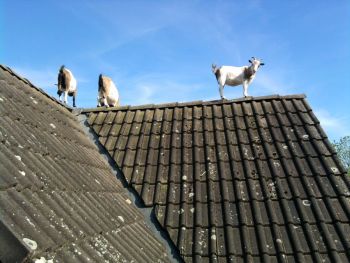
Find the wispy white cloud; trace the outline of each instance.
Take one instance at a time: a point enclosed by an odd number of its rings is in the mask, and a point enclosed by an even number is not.
[[[126,96],[125,100],[125,104],[133,104],[135,103],[136,105],[147,104],[153,103],[153,100],[156,95],[158,89],[157,88],[153,86],[149,86],[147,83],[146,85],[142,85],[138,86],[135,88],[133,93],[136,95],[136,94],[138,95],[134,97]]]
[[[194,100],[196,97],[196,93],[201,90],[202,85],[198,83],[190,84],[184,82],[178,79],[171,79],[167,76],[160,74],[148,74],[140,76],[134,78],[128,79],[128,84],[127,88],[121,87],[120,90],[121,96],[121,100],[122,104],[129,104],[136,105],[140,104],[159,103],[163,103],[179,101],[185,101]]]
[[[57,83],[57,72],[54,71],[50,69],[32,69],[21,67],[15,67],[17,66],[13,67],[13,70],[22,77],[26,78],[27,79],[35,85],[41,88],[50,89],[54,89],[57,87],[53,84]]]
[[[32,82],[32,83],[41,88],[56,88],[55,84],[57,83],[58,70],[56,71],[55,71],[51,69],[36,69],[21,67],[16,67],[16,66],[12,69],[22,77],[26,78]],[[82,76],[78,76],[74,74],[75,78],[76,78],[78,83],[88,83],[89,81],[88,79]]]
[[[321,126],[325,129],[331,140],[337,140],[341,137],[350,135],[350,127],[349,123],[350,119],[349,116],[336,116],[330,113],[328,110],[320,108],[315,110],[315,113],[321,124]]]
[[[136,41],[141,41],[166,29],[170,32],[174,32],[174,30],[184,36],[188,36],[189,39],[197,39],[214,46],[213,51],[215,62],[220,63],[224,60],[233,61],[242,61],[244,50],[250,49],[250,45],[259,42],[255,36],[254,41],[243,41],[253,33],[242,32],[242,27],[240,19],[235,19],[234,15],[239,13],[240,8],[237,4],[233,4],[229,2],[222,2],[217,5],[211,5],[211,9],[205,8],[201,2],[195,1],[191,1],[168,3],[164,4],[150,1],[145,8],[144,4],[142,9],[137,7],[130,11],[130,6],[118,3],[112,3],[89,2],[88,6],[89,16],[82,16],[80,11],[74,9],[70,10],[77,16],[80,16],[85,23],[99,29],[98,44],[83,51],[81,56],[89,56],[102,66],[113,68],[107,61],[112,52],[121,47],[132,43]],[[259,1],[255,1],[249,10],[258,9]],[[157,48],[165,50],[171,47],[164,45],[157,45]],[[219,54],[215,54],[215,50],[219,51]],[[132,11],[133,16],[129,17]],[[162,56],[165,54],[161,52]]]
[[[161,30],[175,23],[183,17],[183,12],[178,12],[181,4],[162,3],[149,1],[146,5],[131,5],[121,2],[90,2],[82,6],[83,12],[72,7],[66,7],[72,14],[90,27],[93,27],[98,33],[97,37],[98,39],[97,44],[83,51],[94,58],[99,58],[110,53],[119,48],[135,41],[139,41],[150,35],[154,35]]]
[[[258,95],[274,94],[278,94],[282,95],[294,93],[296,89],[295,85],[289,81],[283,78],[283,76],[281,77],[280,78],[281,74],[276,74],[271,75],[267,73],[262,72],[263,70],[262,68],[261,72],[258,72],[256,77],[252,83],[251,85],[254,90],[254,86],[256,87],[254,92],[260,94]]]
[[[137,30],[133,30],[128,34],[124,34],[120,36],[116,39],[113,38],[109,39],[109,37],[105,36],[106,39],[101,46],[97,47],[98,48],[94,47],[90,52],[89,50],[88,56],[93,57],[91,58],[100,59],[102,62],[102,56],[106,55],[111,52],[123,46],[146,37],[149,35],[154,34],[159,31],[163,29],[165,26],[152,26],[148,27],[144,27]],[[118,34],[116,31],[114,34]],[[111,34],[113,34],[112,31]]]

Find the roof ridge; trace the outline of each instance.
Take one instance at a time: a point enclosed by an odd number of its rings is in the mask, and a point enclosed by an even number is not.
[[[155,109],[168,108],[183,107],[201,105],[211,105],[235,103],[247,102],[256,101],[263,101],[277,99],[306,99],[306,94],[282,95],[276,94],[274,95],[262,96],[254,97],[250,96],[245,98],[240,98],[229,100],[218,100],[204,101],[200,100],[187,102],[177,102],[157,104],[153,104],[135,105],[136,106],[129,105],[114,107],[104,108],[106,107],[84,108],[81,109],[80,113],[97,112],[104,112],[120,110],[136,110]]]
[[[31,82],[27,79],[21,76],[6,65],[0,64],[0,68],[8,72],[15,77],[21,81],[35,89],[56,103],[62,106],[71,112],[75,115],[83,114],[90,112],[105,112],[119,110],[135,110],[156,109],[167,108],[184,107],[188,106],[192,107],[198,105],[215,105],[219,104],[222,105],[232,103],[236,103],[256,101],[270,100],[275,99],[302,99],[306,98],[306,94],[282,95],[277,94],[271,95],[254,97],[252,96],[239,98],[228,100],[217,100],[205,101],[199,100],[187,102],[175,102],[156,104],[130,105],[106,108],[105,107],[83,108],[73,108],[61,102],[52,96],[47,93],[42,89],[36,86]]]
[[[21,76],[9,67],[5,65],[1,64],[0,63],[0,68],[8,72],[19,80],[30,86],[38,91],[48,98],[60,105],[62,106],[71,112],[74,110],[73,108],[67,105],[66,105],[59,101],[55,98],[47,93],[42,89],[36,86],[30,81],[28,79]]]

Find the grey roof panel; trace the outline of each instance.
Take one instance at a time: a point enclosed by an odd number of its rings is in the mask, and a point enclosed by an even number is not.
[[[117,180],[106,161],[100,154],[97,148],[86,135],[78,120],[66,107],[62,106],[54,99],[45,95],[42,91],[16,75],[7,68],[1,66],[0,73],[0,230],[0,261],[7,262],[27,260],[31,261],[43,257],[47,260],[52,259],[56,262],[84,262],[88,261],[99,262],[105,261],[122,262],[152,262],[158,259],[165,262],[169,261],[165,247],[155,236],[145,223],[143,215],[127,196],[121,182]],[[101,135],[108,135],[115,116],[112,112],[104,114],[93,120],[105,126],[101,131]],[[17,253],[8,252],[9,246]]]
[[[345,201],[349,196],[349,181],[327,138],[303,95],[287,96],[273,96],[225,101],[201,102],[123,108],[110,110],[100,109],[85,111],[93,128],[97,125],[94,121],[101,112],[118,115],[144,114],[138,123],[142,128],[140,134],[130,133],[126,121],[120,121],[125,136],[136,141],[138,136],[138,144],[131,143],[115,150],[114,156],[133,149],[132,163],[115,157],[118,166],[127,174],[135,174],[130,182],[148,206],[154,206],[158,220],[167,231],[185,261],[190,262],[197,260],[205,261],[230,260],[240,261],[261,260],[277,261],[338,260],[346,258],[349,245],[347,234],[350,215],[349,203]],[[112,128],[106,137],[115,136]]]

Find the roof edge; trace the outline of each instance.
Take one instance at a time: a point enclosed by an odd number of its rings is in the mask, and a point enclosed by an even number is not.
[[[103,107],[93,108],[81,108],[78,112],[82,114],[92,112],[104,112],[120,110],[134,110],[155,109],[181,107],[201,105],[210,105],[221,104],[238,103],[242,102],[261,101],[265,101],[279,99],[305,99],[307,95],[303,94],[285,95],[281,95],[275,94],[275,95],[252,97],[252,96],[240,98],[229,100],[222,100],[202,101],[202,100],[187,102],[178,102],[159,104],[148,104],[132,106],[133,105],[128,105],[116,107],[111,107],[107,108]]]
[[[75,109],[61,102],[52,96],[47,93],[42,89],[36,86],[31,82],[27,79],[21,76],[9,67],[2,64],[0,64],[0,68],[8,72],[19,80],[23,82],[41,93],[45,96],[50,99],[54,102],[62,106],[71,112]]]

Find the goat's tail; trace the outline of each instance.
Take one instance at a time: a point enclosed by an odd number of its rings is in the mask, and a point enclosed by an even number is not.
[[[103,75],[101,74],[100,73],[98,82],[99,86],[98,90],[102,89],[103,85]]]

